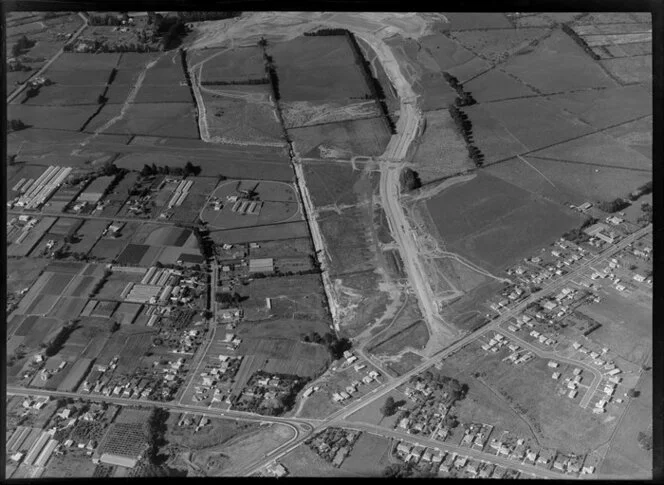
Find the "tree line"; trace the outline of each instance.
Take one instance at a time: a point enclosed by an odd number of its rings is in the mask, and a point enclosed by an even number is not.
[[[466,143],[469,157],[470,157],[478,168],[482,167],[484,163],[484,155],[479,148],[475,146],[472,131],[472,123],[466,114],[466,113],[454,105],[449,105],[449,111],[453,120],[454,120]]]
[[[456,106],[469,106],[477,103],[473,97],[472,97],[471,93],[464,90],[463,85],[459,82],[457,78],[451,75],[447,72],[443,72],[443,76],[448,83],[457,93],[457,97],[455,101]]]
[[[184,176],[186,177],[192,175],[196,176],[200,174],[201,170],[200,166],[193,165],[189,160],[184,167],[171,167],[164,165],[158,166],[154,163],[151,165],[145,164],[140,173],[143,177],[160,174]]]

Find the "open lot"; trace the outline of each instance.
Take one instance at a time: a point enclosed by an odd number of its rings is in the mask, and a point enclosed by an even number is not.
[[[567,212],[551,202],[534,197],[527,192],[483,172],[472,180],[451,186],[425,203],[447,248],[494,270],[501,268],[526,256],[533,250],[554,240],[568,230],[580,223],[580,217]],[[505,243],[497,246],[494,241],[501,241]]]
[[[127,244],[127,241],[112,239],[105,239],[103,238],[98,241],[90,252],[89,255],[97,258],[102,261],[111,261],[117,258],[117,257],[123,250]]]
[[[653,69],[652,60],[652,55],[646,55],[642,56],[638,56],[610,59],[599,61],[609,72],[624,84],[639,83],[646,83],[651,82]]]
[[[255,356],[250,375],[259,370],[263,370],[270,373],[292,375],[304,377],[314,377],[322,373],[329,363],[330,359],[327,349],[323,346],[316,344],[300,342],[293,340],[273,338],[245,338],[238,349],[238,353],[242,355]]]
[[[66,106],[36,106],[24,104],[18,105],[10,103],[7,107],[7,115],[8,119],[20,119],[24,123],[30,127],[61,130],[78,131],[95,112],[97,109],[97,105]]]
[[[298,239],[291,239],[279,241],[266,241],[261,243],[258,248],[249,248],[249,256],[252,258],[258,258],[271,257],[275,258],[290,257],[304,257],[313,254],[314,249],[310,238],[300,238]]]
[[[382,117],[356,120],[290,129],[289,133],[295,145],[296,151],[303,157],[324,158],[325,150],[333,150],[341,153],[340,157],[349,157],[353,155],[376,156],[383,153],[391,136],[386,123]]]
[[[11,293],[28,288],[35,282],[48,263],[48,260],[39,259],[17,258],[8,258],[6,264],[6,270],[7,292]]]

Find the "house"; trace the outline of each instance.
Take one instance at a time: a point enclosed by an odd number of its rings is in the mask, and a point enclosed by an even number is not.
[[[271,470],[272,474],[276,477],[283,477],[287,475],[288,473],[287,469],[281,464],[279,463],[272,467]]]
[[[558,372],[554,372],[552,375],[552,379],[557,380],[560,378],[561,374]]]
[[[402,442],[397,445],[397,452],[401,453],[406,454],[406,455],[410,453],[412,446],[411,444],[404,442]]]
[[[542,305],[543,308],[550,311],[557,307],[557,303],[553,301],[547,300]]]
[[[370,384],[373,380],[370,376],[366,376],[361,380],[366,384]]]
[[[594,473],[595,467],[593,466],[583,466],[581,473],[584,474],[590,474]]]
[[[480,470],[479,475],[480,478],[488,478],[490,477],[494,467],[494,465],[488,463]]]
[[[398,426],[403,429],[408,429],[409,421],[409,419],[407,418],[402,418]]]
[[[354,369],[357,373],[366,367],[364,364],[358,364],[360,363],[356,364],[355,363]]]
[[[526,460],[532,462],[530,463],[534,463],[536,461],[537,457],[537,452],[536,452],[532,450],[528,450],[526,453]]]
[[[425,450],[425,448],[421,446],[417,445],[412,449],[407,459],[407,461],[413,461],[414,463],[418,463],[421,457]]]
[[[565,468],[567,463],[567,458],[565,457],[559,457],[554,461],[553,466],[554,468],[560,471],[564,471]]]
[[[450,470],[453,465],[455,459],[455,455],[453,454],[448,454],[440,465],[439,470],[446,473],[450,471]]]
[[[358,360],[359,359],[355,356],[350,356],[352,357],[347,358],[347,362],[348,364],[352,364],[354,362]]]
[[[432,450],[426,449],[423,454],[421,458],[423,461],[430,462],[432,461],[432,457],[433,455]]]
[[[457,468],[461,468],[465,467],[468,461],[468,457],[466,456],[458,456],[455,460],[453,465]]]
[[[468,473],[474,476],[478,473],[479,462],[475,461],[472,461],[467,465],[466,470]]]
[[[635,274],[633,277],[634,280],[638,282],[642,282],[646,280],[645,276],[639,274]]]

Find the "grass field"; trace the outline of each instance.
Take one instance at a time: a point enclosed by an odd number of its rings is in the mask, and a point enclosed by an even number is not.
[[[331,211],[327,211],[319,215],[318,222],[327,247],[327,253],[332,261],[330,271],[335,275],[372,270],[376,265],[372,235],[368,233],[367,226],[362,219],[367,217],[363,208],[351,208],[343,210],[341,214]]]
[[[49,260],[20,258],[21,259],[9,258],[6,262],[6,270],[7,292],[11,293],[22,290],[27,287],[31,286],[37,279],[39,275],[44,269],[48,263]]]
[[[257,457],[265,454],[281,445],[293,436],[292,428],[278,424],[274,424],[268,427],[263,427],[258,430],[238,435],[219,446],[205,449],[192,454],[191,461],[205,472],[207,476],[218,476],[223,475],[232,476]]]
[[[388,365],[389,368],[398,375],[402,375],[410,371],[415,368],[423,362],[423,358],[417,354],[410,352],[406,352],[396,361],[390,362]]]
[[[479,103],[514,98],[518,98],[532,96],[537,96],[536,92],[523,83],[511,77],[499,69],[492,69],[478,76],[464,84],[464,90],[472,93],[473,98]]]
[[[224,229],[277,224],[300,219],[299,212],[298,196],[292,185],[279,182],[264,181],[259,182],[244,180],[240,181],[222,181],[211,195],[218,198],[225,204],[220,211],[216,211],[213,206],[204,207],[200,213],[200,217],[209,223],[210,229]],[[247,213],[233,212],[233,203],[227,200],[227,196],[240,195],[239,190],[254,190],[257,195],[256,200],[263,201],[258,216]]]
[[[566,112],[597,129],[602,129],[628,122],[652,114],[652,98],[650,90],[646,86],[640,85],[611,88],[602,90],[586,91],[548,96],[547,99]]]
[[[249,248],[249,256],[252,258],[258,258],[271,257],[275,258],[288,257],[303,257],[313,254],[313,245],[310,238],[300,238],[298,239],[291,239],[280,241],[266,241],[260,244],[258,248]]]
[[[273,56],[278,76],[281,96],[284,102],[297,101],[319,101],[335,99],[360,98],[371,93],[356,62],[351,47],[346,36],[308,37],[302,36],[289,41],[268,46],[268,53]]]
[[[86,254],[90,251],[108,225],[108,222],[104,220],[85,220],[83,224],[77,229],[76,233],[82,237],[78,242],[70,244],[71,251]]]
[[[102,131],[103,133],[185,138],[199,139],[195,115],[195,108],[191,102],[185,103],[172,103],[150,103],[132,104],[122,117]],[[94,132],[101,129],[110,120],[121,115],[121,105],[106,105],[100,114],[93,119],[87,126],[85,131]]]
[[[382,398],[375,400],[349,416],[348,420],[355,422],[359,422],[382,426],[388,429],[393,428],[398,424],[398,412],[390,416],[385,416],[381,411],[386,399],[390,396],[396,402],[407,401],[405,394],[400,389],[393,389]],[[408,404],[403,406],[407,408]]]
[[[443,78],[442,71],[438,66],[434,56],[427,50],[421,48],[416,40],[399,36],[393,36],[385,41],[391,47],[405,77],[411,84],[415,93],[422,97],[420,102],[422,111],[436,110],[445,108],[456,99],[456,93]]]
[[[653,452],[644,450],[640,448],[637,441],[639,432],[643,432],[653,437],[653,421],[652,394],[653,390],[652,373],[648,371],[643,373],[636,387],[641,393],[639,397],[630,401],[628,409],[617,429],[605,458],[599,470],[599,474],[605,474],[614,477],[623,477],[631,479],[651,479],[653,475]]]
[[[645,55],[643,56],[638,56],[610,59],[599,61],[611,74],[620,80],[623,84],[640,83],[647,83],[651,81],[652,77],[653,68],[651,55]]]
[[[238,353],[245,355],[255,355],[255,364],[252,373],[260,369],[272,373],[292,375],[297,375],[303,377],[313,377],[319,375],[327,367],[330,358],[327,349],[320,345],[284,339],[250,338],[245,338],[238,349]]]
[[[372,194],[372,185],[376,184],[379,175],[375,173],[353,168],[353,165],[346,163],[332,163],[310,162],[303,165],[303,169],[307,186],[314,204],[318,208],[330,205],[343,206],[365,201]]]
[[[74,298],[64,297],[59,299],[51,312],[51,316],[58,318],[64,321],[71,319],[76,318],[87,303],[87,298]]]
[[[595,131],[592,127],[568,115],[554,104],[541,98],[536,100],[524,98],[471,106],[465,110],[473,125],[473,134],[477,145],[485,155],[485,165],[519,154],[532,151],[570,140]]]
[[[390,332],[373,347],[371,348],[371,352],[378,355],[382,354],[393,355],[407,348],[412,348],[418,350],[423,349],[428,341],[429,337],[429,333],[425,322],[420,320],[395,333]]]
[[[243,89],[243,86],[234,86],[232,91],[225,86],[205,87],[202,95],[205,106],[210,136],[215,139],[238,143],[283,143],[283,130],[276,114],[274,105],[269,101],[270,90],[268,85],[250,86],[250,90]],[[258,100],[251,99],[258,96]]]
[[[529,254],[532,250],[549,243],[580,222],[580,218],[564,211],[553,203],[533,197],[525,191],[483,172],[470,181],[452,186],[427,201],[427,207],[447,248],[494,270],[501,268]],[[495,241],[504,241],[500,246],[495,246]]]
[[[240,82],[248,80],[262,79],[266,76],[264,62],[261,48],[257,46],[239,47],[229,49],[223,48],[188,51],[188,62],[191,67],[200,62],[204,62],[202,69],[202,82]]]
[[[126,241],[111,239],[105,239],[103,238],[98,241],[90,252],[90,255],[103,261],[111,261],[119,255],[126,246]]]
[[[456,327],[463,331],[472,331],[484,323],[484,316],[489,309],[489,300],[495,297],[497,291],[505,285],[494,280],[489,280],[471,290],[463,296],[451,303],[445,306],[442,315],[445,320],[452,323]]]
[[[302,157],[319,158],[324,158],[321,154],[321,149],[332,149],[353,155],[376,156],[382,154],[386,147],[391,135],[385,122],[382,118],[371,118],[367,119],[357,120],[291,129],[289,133],[295,145],[295,149]]]
[[[363,433],[354,445],[350,455],[343,462],[341,469],[361,476],[372,477],[382,477],[382,473],[387,466],[391,463],[390,458],[391,440],[380,436],[368,433]]]
[[[510,28],[512,25],[503,13],[463,13],[454,12],[444,14],[449,23],[439,25],[446,30],[464,30]]]
[[[30,127],[61,130],[78,131],[97,109],[97,105],[65,106],[34,106],[25,104],[21,105],[9,104],[7,107],[7,113],[8,119],[19,119]]]
[[[326,308],[326,300],[320,276],[315,274],[273,278],[263,278],[255,279],[246,286],[239,287],[237,291],[241,296],[247,298],[242,304],[245,314],[245,320],[264,320],[271,316],[280,319],[298,319],[327,320]],[[266,298],[270,298],[272,308],[268,309],[266,305]]]
[[[210,230],[210,238],[217,244],[229,243],[230,244],[236,244],[250,242],[256,242],[276,240],[285,240],[309,237],[309,230],[306,221],[299,221],[270,225],[227,230]]]
[[[337,468],[320,457],[305,444],[301,444],[292,451],[283,457],[280,461],[288,470],[290,476],[297,477],[330,477],[341,478],[346,477],[350,478],[359,477],[355,473],[347,471],[342,468]]]
[[[510,55],[515,54],[519,54],[526,49],[529,45],[536,44],[541,39],[547,36],[550,30],[546,28],[521,28],[516,29],[477,30],[469,31],[451,32],[451,37],[465,47],[479,56],[493,63],[506,59]]]
[[[590,338],[614,351],[627,360],[641,366],[652,351],[652,330],[653,326],[652,313],[652,307],[644,304],[640,304],[616,292],[612,289],[606,289],[611,292],[602,298],[601,302],[596,304],[584,306],[578,309],[603,325],[591,334]]]
[[[579,204],[586,201],[611,200],[617,197],[625,197],[630,192],[651,179],[650,171],[639,171],[628,168],[617,168],[601,166],[594,163],[574,162],[539,158],[534,156],[523,157],[536,169],[523,170],[526,165],[522,160],[512,159],[488,167],[486,172],[512,184],[562,204],[569,202]],[[588,153],[592,148],[587,148],[580,151]],[[595,145],[601,153],[603,148]],[[634,158],[642,159],[640,155]],[[609,145],[613,144],[608,140]]]
[[[435,180],[474,168],[473,162],[469,159],[466,144],[456,127],[447,110],[425,112],[425,129],[416,146],[416,150],[413,156],[413,161],[417,166],[416,170],[420,176],[421,181],[425,184]]]
[[[617,85],[604,71],[599,65],[595,64],[575,41],[562,31],[556,29],[551,36],[541,42],[529,53],[512,57],[503,64],[503,69],[512,74],[536,89],[544,93],[551,93],[586,88],[613,87]]]

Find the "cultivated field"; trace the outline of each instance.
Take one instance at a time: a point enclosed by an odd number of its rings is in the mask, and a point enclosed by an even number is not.
[[[476,77],[464,84],[464,90],[470,92],[475,100],[480,103],[515,98],[519,98],[533,96],[537,96],[536,92],[530,88],[524,83],[514,78],[497,68],[494,68]]]
[[[227,82],[240,83],[244,81],[262,79],[266,78],[262,49],[256,45],[251,47],[221,48],[216,48],[188,51],[188,65],[193,66],[203,62],[201,79],[204,84],[208,83]]]

